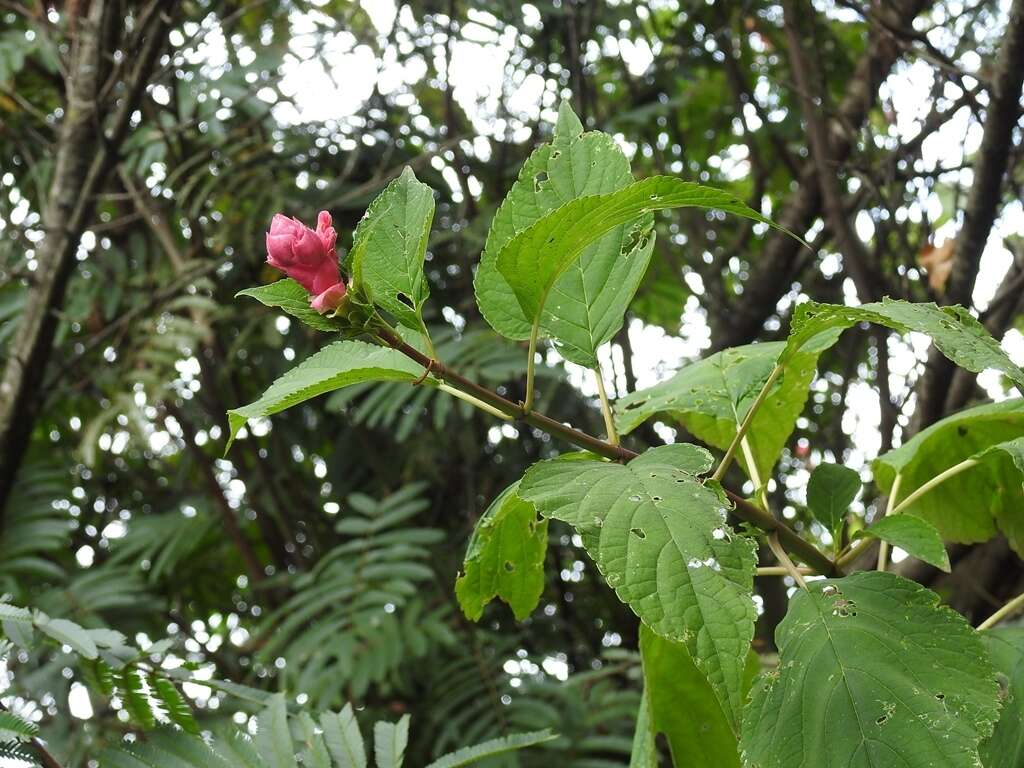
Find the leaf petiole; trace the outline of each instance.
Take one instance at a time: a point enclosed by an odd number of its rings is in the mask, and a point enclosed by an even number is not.
[[[713,480],[720,481],[729,467],[757,412],[766,399],[773,385],[783,370],[783,366],[781,362],[774,366],[763,386],[738,428],[737,432],[727,450],[725,455],[712,476]]]
[[[806,591],[808,587],[799,568],[797,568],[780,543],[777,531],[773,531],[768,534],[767,541],[770,548],[775,556],[782,566],[800,587]]]
[[[1001,621],[1024,609],[1024,592],[1011,600],[999,609],[977,627],[979,631],[988,629],[996,625]]]
[[[977,458],[968,458],[942,472],[923,484],[896,506],[891,514],[898,514],[904,509],[928,492],[947,480],[964,471],[981,463]]]
[[[765,511],[769,511],[769,505],[766,486],[762,484],[762,480],[757,469],[755,459],[748,440],[745,435],[741,441],[741,447],[748,469],[748,474],[761,503]]]
[[[792,576],[790,570],[783,566],[763,566],[756,569],[755,576],[767,577],[774,576]],[[807,567],[798,567],[797,570],[801,575],[813,575],[816,573],[814,569]]]
[[[512,421],[513,417],[479,399],[470,394],[442,382],[436,385],[438,389],[447,393],[472,405],[485,412],[505,421]]]
[[[603,376],[599,362],[596,367],[592,369],[594,373],[607,435],[607,441],[612,445],[619,445],[619,437],[615,428],[611,407],[604,383]]]
[[[523,406],[524,413],[530,413],[533,407],[534,395],[535,361],[537,344],[539,335],[540,325],[541,313],[539,310],[532,326],[529,343],[527,373],[526,390]]]
[[[885,517],[889,517],[898,511],[897,500],[902,479],[902,474],[897,474],[892,486],[889,496],[885,513]],[[888,541],[882,540],[879,547],[877,566],[877,570],[885,572],[889,549]]]

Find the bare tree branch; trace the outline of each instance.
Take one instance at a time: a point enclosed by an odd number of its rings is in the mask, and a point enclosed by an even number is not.
[[[1013,0],[1009,20],[994,66],[981,146],[974,165],[973,182],[964,211],[963,224],[955,243],[952,270],[944,299],[948,303],[970,306],[983,252],[993,225],[1001,207],[1003,187],[1012,147],[1012,133],[1020,118],[1020,101],[1024,76],[1024,0]],[[917,390],[918,402],[914,425],[919,430],[939,418],[950,409],[962,405],[949,399],[955,367],[934,349]]]
[[[780,298],[787,292],[798,273],[795,269],[802,246],[790,237],[771,232],[746,284],[742,300],[724,309],[724,314],[715,325],[711,352],[748,342],[757,335],[766,319],[773,313]],[[830,126],[833,162],[844,162],[854,150],[853,139],[843,126],[860,127],[876,101],[879,86],[903,50],[889,35],[872,30],[867,50],[857,66],[837,111],[838,120]],[[784,227],[799,234],[806,232],[822,212],[822,198],[816,177],[817,171],[813,160],[804,163],[799,179],[799,186],[777,220]],[[925,0],[903,0],[892,3],[888,10],[894,20],[903,26],[911,26],[914,19],[929,3]]]

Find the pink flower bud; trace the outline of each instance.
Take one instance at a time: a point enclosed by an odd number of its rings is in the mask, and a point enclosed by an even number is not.
[[[347,289],[345,283],[341,281],[330,287],[315,297],[311,303],[312,308],[321,314],[325,314],[338,308],[344,300],[347,293]]]
[[[312,230],[296,219],[277,214],[273,217],[270,229],[266,236],[267,260],[270,265],[280,270],[304,286],[309,293],[319,296],[339,282],[338,260],[335,247],[337,236],[331,224],[331,215],[323,210],[318,217],[317,230]]]

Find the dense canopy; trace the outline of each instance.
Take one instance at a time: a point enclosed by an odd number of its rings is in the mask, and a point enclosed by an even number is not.
[[[842,566],[875,562],[878,539],[896,547],[890,573],[849,576],[864,622],[890,608],[878,584],[895,584],[928,626],[987,649],[1020,710],[1020,631],[975,637],[974,627],[1024,589],[1019,385],[1024,379],[1024,177],[1021,86],[1024,75],[1024,0],[625,1],[161,0],[0,1],[0,767],[22,756],[59,766],[172,764],[180,731],[216,733],[182,764],[367,766],[465,765],[648,768],[693,740],[669,702],[692,695],[711,732],[741,739],[757,765],[825,765],[771,752],[771,739],[740,715],[759,664],[748,646],[782,669],[752,684],[756,722],[770,724],[804,702],[802,650],[839,624],[828,581],[786,603],[801,580],[752,528],[775,514],[806,548],[778,539],[806,567],[810,543]],[[280,212],[313,226],[328,211],[350,295],[330,294],[328,313],[266,262],[270,222]],[[999,717],[988,655],[956,701],[932,702],[926,712],[955,731],[956,760],[1009,766],[1024,750]],[[939,490],[871,534],[858,532],[950,467],[958,473],[947,489],[992,502],[961,517]],[[451,384],[447,369],[493,393],[481,409]],[[686,672],[672,688],[644,687],[644,674],[668,666]],[[576,456],[565,423],[608,451]],[[804,741],[843,752],[825,723]],[[693,583],[717,590],[717,619]],[[373,325],[376,310],[393,319],[394,338]],[[886,731],[928,742],[927,728]],[[810,474],[820,468],[821,493],[807,497]],[[901,682],[920,670],[889,664]],[[527,405],[510,420],[502,402]]]

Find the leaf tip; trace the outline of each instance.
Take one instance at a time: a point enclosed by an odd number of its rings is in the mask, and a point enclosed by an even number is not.
[[[227,456],[240,429],[245,425],[247,418],[239,413],[235,409],[227,412],[229,424],[229,436],[224,450],[223,457]]]
[[[559,107],[557,119],[554,132],[555,137],[575,138],[583,133],[584,127],[581,121],[572,108],[571,103],[569,99],[563,99]]]

